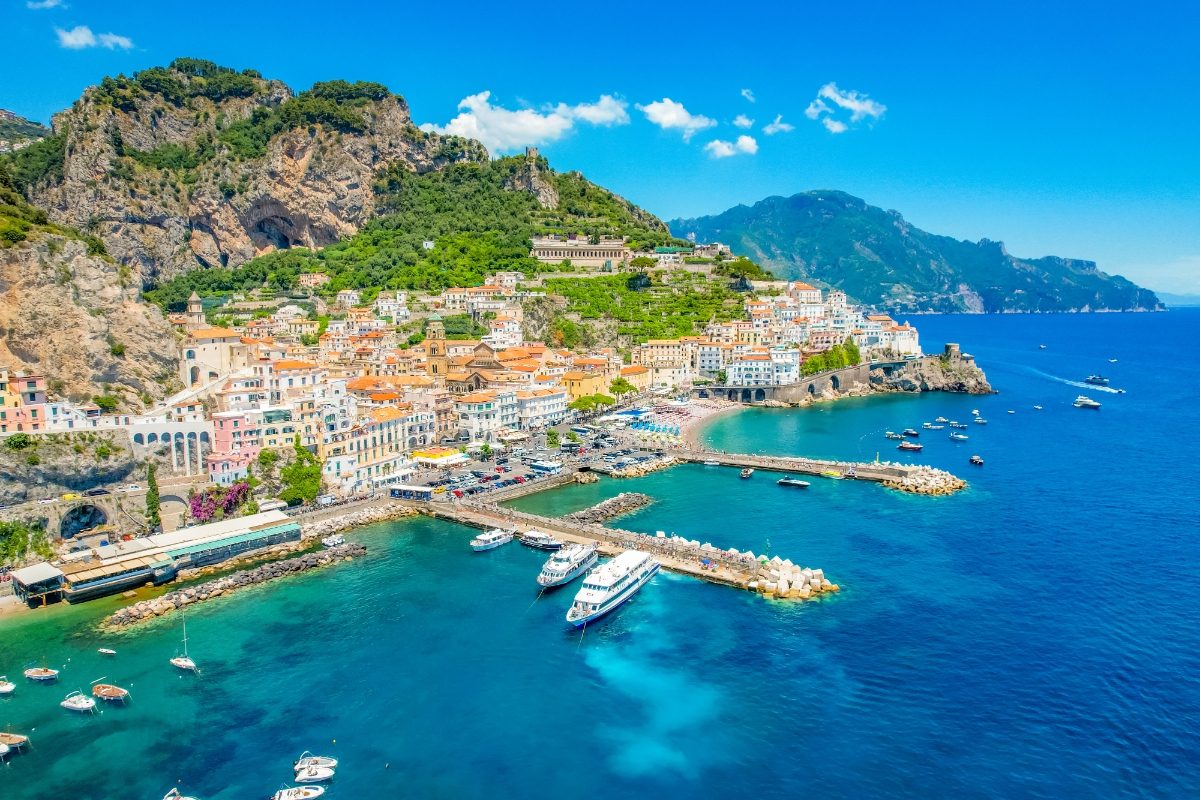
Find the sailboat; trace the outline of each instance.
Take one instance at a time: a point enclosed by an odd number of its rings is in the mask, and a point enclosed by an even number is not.
[[[194,672],[198,670],[196,663],[189,657],[187,649],[186,615],[184,613],[183,620],[183,654],[170,659],[170,663],[179,669]]]

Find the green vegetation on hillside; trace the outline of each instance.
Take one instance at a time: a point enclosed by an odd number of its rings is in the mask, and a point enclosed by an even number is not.
[[[318,291],[327,297],[344,288],[371,288],[439,291],[448,287],[480,285],[486,273],[497,270],[519,271],[529,276],[555,267],[541,264],[529,256],[532,236],[547,233],[575,233],[589,235],[628,235],[640,247],[672,241],[666,229],[640,217],[636,208],[575,174],[560,175],[545,171],[541,177],[552,180],[560,196],[560,209],[542,209],[530,193],[505,188],[505,183],[528,164],[523,156],[484,162],[454,163],[440,170],[419,174],[398,165],[380,175],[374,186],[381,215],[370,221],[354,236],[316,252],[297,248],[264,255],[234,269],[193,270],[148,292],[147,298],[168,310],[180,310],[193,290],[204,296],[224,295],[265,285],[285,291],[296,287],[296,275],[307,272],[325,272],[333,279]],[[424,241],[434,241],[433,249],[424,249]]]
[[[44,530],[29,523],[21,521],[0,522],[0,565],[15,565],[30,555],[36,555],[49,560],[54,554]]]
[[[256,71],[246,70],[241,73],[206,60],[190,58],[177,58],[167,67],[152,67],[136,73],[130,78],[123,75],[104,78],[92,95],[96,102],[111,105],[120,110],[128,112],[135,109],[139,100],[150,94],[157,94],[174,106],[185,106],[191,99],[203,97],[216,102],[233,97],[250,97],[260,90],[261,76]]]
[[[853,339],[848,337],[843,344],[833,346],[830,350],[809,357],[801,364],[801,374],[805,376],[849,366],[855,366],[861,362],[861,354]]]
[[[742,315],[742,297],[721,284],[685,274],[668,276],[675,282],[668,284],[652,284],[649,289],[631,290],[627,276],[616,275],[587,278],[546,278],[545,283],[546,291],[566,297],[570,311],[578,315],[585,325],[589,320],[613,319],[618,323],[617,333],[639,342],[654,338],[671,338],[699,333],[710,321],[729,321]],[[556,342],[569,346],[577,344],[568,340],[563,331],[571,331],[575,323],[560,317],[551,323],[551,333]]]
[[[24,194],[29,187],[43,181],[56,182],[62,178],[65,158],[66,137],[61,134],[48,137],[19,150],[0,156],[0,174],[6,175],[6,184]]]
[[[14,176],[11,162],[0,158],[0,248],[6,248],[26,240],[31,234],[40,233],[56,234],[84,242],[89,255],[107,257],[103,242],[95,236],[81,234],[76,230],[50,222],[44,211],[29,204],[19,190],[17,180]],[[19,152],[23,153],[43,143],[38,143]]]

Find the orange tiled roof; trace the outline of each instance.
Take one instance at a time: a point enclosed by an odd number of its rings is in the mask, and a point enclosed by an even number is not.
[[[273,362],[273,367],[277,370],[283,371],[292,370],[300,370],[313,369],[317,367],[315,363],[306,361],[289,359],[282,359]]]
[[[215,327],[209,327],[207,328],[202,328],[192,331],[189,336],[196,339],[207,338],[232,338],[240,336],[236,332],[227,328]]]

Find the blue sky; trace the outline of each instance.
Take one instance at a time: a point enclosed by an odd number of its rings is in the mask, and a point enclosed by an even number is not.
[[[558,170],[576,169],[665,218],[713,213],[771,195],[821,188],[839,188],[901,213],[920,228],[961,238],[1002,240],[1013,254],[1078,256],[1158,290],[1200,292],[1200,51],[1195,42],[1200,10],[1190,4],[1124,3],[923,2],[759,3],[610,3],[398,4],[388,10],[352,2],[149,4],[73,0],[0,0],[5,47],[0,56],[0,106],[43,121],[106,74],[128,73],[187,54],[261,72],[299,89],[329,78],[377,80],[408,99],[416,122],[475,132],[509,150],[534,141]]]

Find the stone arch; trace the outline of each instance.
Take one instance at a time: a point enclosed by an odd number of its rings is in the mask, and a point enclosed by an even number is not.
[[[741,401],[748,404],[751,400],[751,390],[747,388],[741,390]]]
[[[152,432],[147,435],[146,440],[147,445],[155,444],[158,440],[158,433]]]
[[[132,439],[135,444],[141,446],[145,445],[146,441],[144,435],[141,433],[134,433]]]
[[[810,382],[807,386],[807,393],[811,396],[815,396],[816,392],[814,383]]]
[[[206,430],[199,433],[199,441],[206,444],[209,443],[210,439],[209,435]]]
[[[834,391],[840,391],[840,381],[838,376],[835,373],[830,379],[832,387]]]
[[[192,385],[199,383],[200,375],[200,367],[193,365],[189,371],[189,384]]]
[[[766,397],[766,393],[764,389],[760,388],[755,390],[754,395],[754,400],[758,402],[765,401]]]
[[[59,526],[59,536],[63,539],[72,539],[82,531],[90,529],[108,522],[108,516],[100,506],[89,503],[84,503],[75,506],[63,514]]]
[[[207,380],[212,381],[218,379],[219,375],[216,371],[210,370],[207,375]]]
[[[417,447],[417,437],[411,435],[408,440],[408,444],[410,448]]]
[[[737,390],[731,388],[728,392],[728,400],[735,402],[737,401]]]
[[[185,359],[190,361],[195,359],[195,350],[187,350],[185,354]]]

